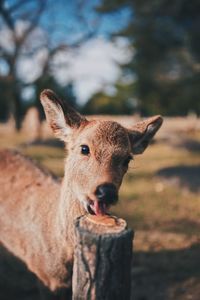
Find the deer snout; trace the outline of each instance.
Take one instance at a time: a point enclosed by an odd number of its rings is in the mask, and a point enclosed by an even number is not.
[[[115,185],[111,183],[106,183],[99,185],[96,189],[95,194],[99,202],[102,202],[106,204],[107,205],[111,205],[117,202],[118,198],[118,193],[117,189]]]

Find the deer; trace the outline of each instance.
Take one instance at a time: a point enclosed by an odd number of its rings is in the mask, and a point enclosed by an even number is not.
[[[11,253],[22,261],[26,266],[52,294],[71,287],[74,244],[74,232],[73,225],[76,218],[84,214],[102,215],[107,214],[110,207],[118,202],[118,194],[123,178],[134,155],[142,154],[164,121],[160,115],[148,118],[135,124],[130,128],[126,128],[114,121],[99,119],[89,120],[57,96],[53,91],[46,89],[41,93],[40,98],[49,125],[57,138],[61,139],[65,144],[67,152],[64,168],[64,175],[62,182],[36,163],[14,150],[0,150],[0,244]]]

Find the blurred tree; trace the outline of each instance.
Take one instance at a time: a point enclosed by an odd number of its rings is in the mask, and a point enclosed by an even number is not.
[[[131,114],[136,111],[137,103],[136,104],[136,99],[132,98],[130,98],[130,95],[133,95],[133,86],[131,85],[127,85],[118,82],[116,85],[116,91],[114,95],[109,95],[103,92],[96,93],[96,94],[91,97],[91,98],[82,109],[82,112],[86,114],[107,114],[114,115],[127,114]]]
[[[69,9],[69,1],[63,0],[58,3],[52,0],[0,0],[0,86],[1,90],[0,101],[1,117],[5,119],[10,113],[14,116],[16,124],[16,128],[20,129],[21,124],[25,109],[24,101],[22,96],[24,88],[31,86],[35,91],[35,99],[36,105],[40,111],[42,117],[41,109],[38,96],[42,89],[50,87],[58,91],[64,90],[58,83],[56,79],[56,70],[60,65],[56,66],[54,58],[60,53],[66,53],[70,49],[78,47],[82,43],[93,36],[95,32],[95,26],[92,27],[88,25],[87,19],[82,11],[84,8],[81,1],[75,1],[72,6],[73,10],[69,22],[59,24],[55,22],[56,12],[51,8],[55,8],[61,5],[61,13],[65,10]],[[72,27],[72,22],[79,25]],[[69,93],[69,85],[65,92]]]
[[[6,121],[9,117],[10,110],[9,105],[9,89],[6,83],[2,80],[0,80],[0,89],[1,93],[0,104],[0,121]]]
[[[45,0],[38,1],[36,8],[33,12],[32,6],[28,9],[25,1],[12,2],[12,5],[8,5],[7,1],[1,0],[0,3],[0,11],[1,33],[2,37],[6,39],[3,35],[7,33],[7,37],[9,42],[7,45],[1,38],[0,49],[1,65],[3,61],[3,63],[6,67],[3,73],[0,77],[1,85],[6,92],[4,94],[4,99],[1,94],[1,103],[7,102],[7,109],[13,113],[16,123],[16,128],[19,129],[21,124],[23,113],[23,106],[21,96],[21,87],[22,83],[19,81],[19,77],[17,73],[17,62],[20,55],[23,50],[23,46],[25,42],[30,34],[36,27],[39,21],[41,14],[44,10],[45,6]],[[24,20],[26,14],[26,20],[28,16],[29,21],[24,28],[20,30],[16,27],[17,16],[22,6],[26,5],[22,12],[21,19]],[[3,28],[6,31],[2,32]],[[2,103],[1,106],[2,109]]]
[[[44,113],[44,111],[40,103],[39,99],[41,91],[45,89],[50,87],[52,90],[56,91],[58,95],[69,103],[74,107],[77,107],[77,101],[76,97],[74,93],[73,87],[73,83],[71,82],[65,86],[62,86],[58,84],[53,76],[49,74],[44,74],[43,76],[39,77],[37,81],[35,83],[35,100],[36,98],[35,104],[39,112],[40,119],[42,120],[45,118]]]
[[[186,0],[175,0],[172,2],[166,0],[138,1],[139,0],[131,1],[127,0],[109,1],[102,0],[97,10],[102,14],[110,14],[117,10],[121,10],[128,7],[132,13],[128,27],[113,35],[118,35],[128,37],[131,42],[135,52],[132,62],[123,68],[126,71],[130,71],[136,75],[136,94],[139,100],[139,106],[142,113],[146,114],[161,113],[174,115],[177,114],[187,114],[191,109],[200,115],[200,97],[198,91],[200,83],[200,3],[198,0],[184,1]]]

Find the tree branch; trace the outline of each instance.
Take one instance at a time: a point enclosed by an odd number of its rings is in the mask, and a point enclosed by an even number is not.
[[[14,21],[13,21],[9,12],[4,6],[5,2],[4,0],[3,0],[1,1],[0,2],[0,13],[2,16],[4,20],[7,25],[12,31],[13,33],[14,31]]]
[[[34,18],[32,20],[30,25],[27,29],[27,30],[24,31],[24,33],[20,39],[18,39],[18,43],[21,47],[23,43],[24,43],[26,39],[32,31],[36,28],[38,24],[42,13],[45,9],[46,4],[46,0],[40,0],[39,2],[40,6],[37,11]]]
[[[10,7],[8,11],[10,12],[8,13],[13,13],[14,12],[20,8],[25,4],[27,4],[27,0],[19,0],[19,1]],[[36,0],[32,0],[32,2],[34,1]]]

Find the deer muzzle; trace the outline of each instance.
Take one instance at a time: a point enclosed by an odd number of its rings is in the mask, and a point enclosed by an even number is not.
[[[96,188],[95,195],[95,200],[90,200],[88,205],[88,209],[89,213],[97,215],[104,215],[106,214],[109,207],[114,204],[118,201],[118,193],[117,189],[114,184],[110,183],[105,183],[100,185]]]

